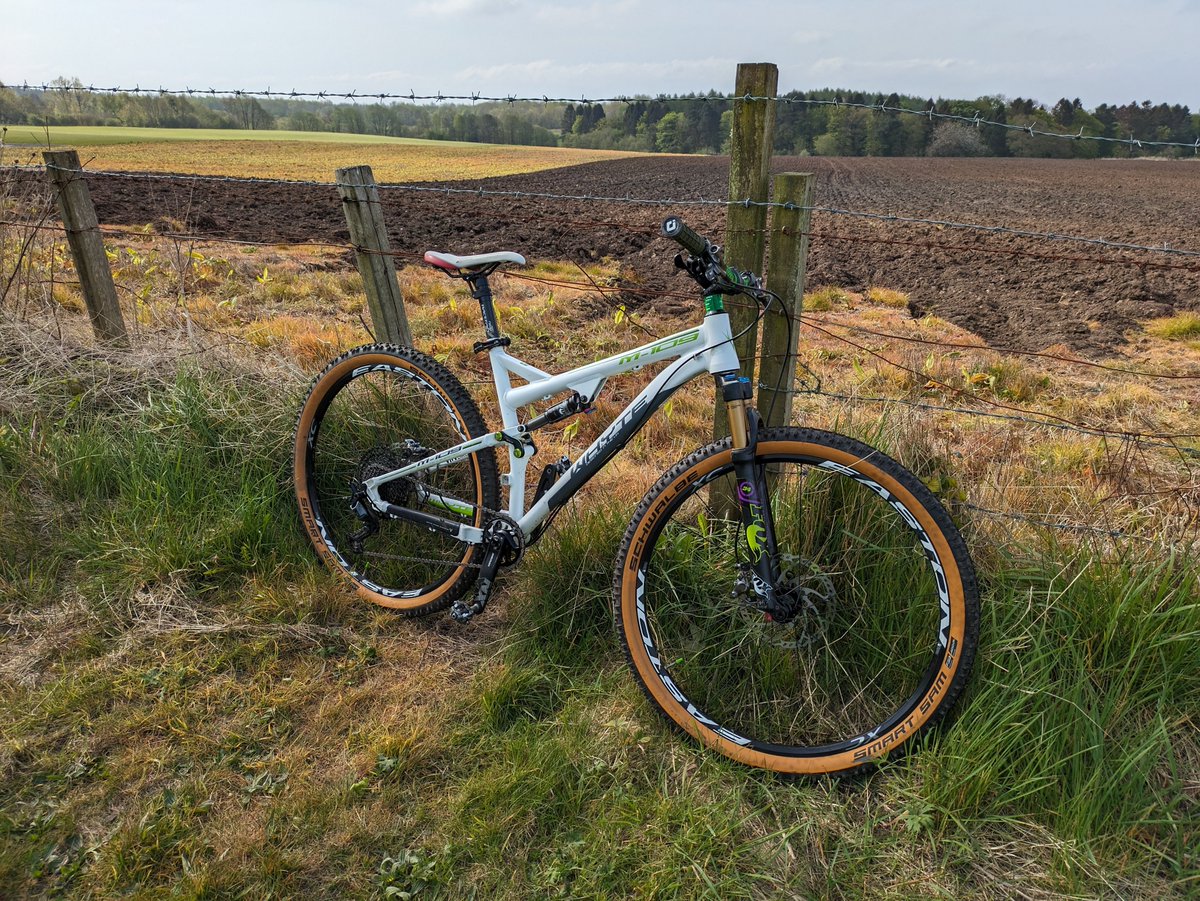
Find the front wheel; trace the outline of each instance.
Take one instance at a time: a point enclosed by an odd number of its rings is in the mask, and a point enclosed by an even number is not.
[[[752,555],[764,552],[732,512],[735,480],[729,439],[698,450],[665,473],[639,505],[618,552],[614,586],[616,627],[638,681],[667,719],[694,739],[744,764],[786,773],[842,774],[867,766],[907,745],[948,711],[966,683],[978,639],[979,603],[974,570],[962,538],[942,506],[917,478],[884,454],[845,436],[809,429],[766,429],[758,439],[756,461],[768,491],[777,543],[777,596],[787,610],[782,618],[765,612],[753,585]]]

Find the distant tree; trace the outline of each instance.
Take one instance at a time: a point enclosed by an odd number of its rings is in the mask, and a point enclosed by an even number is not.
[[[592,131],[605,117],[603,106],[599,104],[585,104],[576,108],[576,116],[572,128],[572,134],[586,134]]]
[[[365,121],[360,107],[349,105],[337,105],[332,108],[330,120],[330,130],[338,133],[361,134],[366,133]]]
[[[561,129],[563,134],[568,134],[572,132],[577,116],[575,108],[573,104],[567,104],[563,112],[561,123]]]
[[[719,148],[719,152],[723,154],[729,154],[731,141],[733,117],[733,112],[731,107],[722,113],[720,121],[720,131],[722,138]]]
[[[888,111],[873,111],[868,114],[865,149],[868,156],[899,156],[903,151],[904,136],[903,127],[899,120],[900,113]],[[899,107],[899,97],[894,93],[887,98],[878,102],[892,110]]]
[[[15,93],[7,88],[0,87],[0,124],[23,124],[25,117],[21,102]]]
[[[299,131],[317,132],[325,130],[325,123],[321,118],[311,111],[300,111],[288,118],[288,124],[291,129]]]
[[[669,112],[657,123],[656,130],[655,149],[661,152],[684,152],[684,139],[685,115],[679,112]]]
[[[223,105],[239,129],[268,129],[274,127],[274,117],[264,109],[258,100],[252,97],[242,96],[228,98]],[[360,133],[366,129],[361,126],[356,130]]]
[[[820,156],[835,156],[839,155],[837,138],[831,133],[827,132],[817,137],[813,143],[813,152]]]
[[[1051,112],[1051,114],[1056,122],[1062,126],[1069,127],[1072,125],[1079,101],[1077,100],[1073,101],[1063,98],[1056,103]]]
[[[478,141],[485,143],[503,143],[504,139],[500,123],[491,113],[483,113],[478,118]]]
[[[998,124],[993,126],[984,126],[982,137],[990,155],[1003,157],[1009,155],[1008,142],[1008,129],[1000,127],[1008,123],[1005,105],[1001,99],[997,98],[992,104],[989,114],[989,119]]]
[[[622,129],[627,136],[636,136],[638,129],[638,125],[647,108],[647,102],[638,100],[627,103],[622,114]]]
[[[684,110],[685,122],[685,152],[718,152],[723,142],[720,130],[720,120],[725,105],[719,101],[702,100],[687,105]]]
[[[926,154],[937,157],[982,156],[987,154],[987,149],[975,128],[969,125],[955,122],[942,122],[936,126]]]

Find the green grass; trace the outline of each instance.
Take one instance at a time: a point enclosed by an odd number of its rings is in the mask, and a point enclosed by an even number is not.
[[[1145,327],[1147,333],[1157,337],[1169,339],[1183,339],[1200,337],[1200,313],[1185,311],[1172,316],[1160,318],[1147,323]]]
[[[224,129],[176,129],[73,126],[51,127],[49,133],[35,126],[12,126],[5,137],[6,144],[34,153],[36,148],[71,146],[92,148],[83,158],[90,169],[131,171],[184,172],[202,175],[328,180],[337,168],[369,163],[379,181],[421,181],[488,177],[522,173],[635,155],[623,152],[441,141],[346,134]]]
[[[207,129],[100,126],[50,126],[46,128],[28,125],[8,125],[4,143],[12,145],[97,146],[131,143],[215,141],[297,141],[318,143],[418,145],[435,145],[442,143],[429,140],[353,134],[275,130]]]
[[[358,603],[315,562],[296,524],[288,481],[290,434],[303,379],[228,361],[142,367],[75,351],[47,357],[33,338],[5,342],[0,447],[0,705],[0,883],[12,897],[214,897],[645,898],[1187,897],[1200,889],[1200,740],[1200,591],[1194,559],[1094,558],[1076,547],[1047,545],[1015,557],[976,540],[984,584],[984,640],[973,679],[954,721],[902,760],[848,783],[782,781],[730,764],[669,731],[635,687],[610,626],[611,560],[631,510],[616,499],[581,501],[566,510],[481,620],[463,629],[444,619],[410,622]]]

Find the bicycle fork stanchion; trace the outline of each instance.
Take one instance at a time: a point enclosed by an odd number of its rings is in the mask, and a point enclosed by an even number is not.
[[[727,409],[733,448],[732,453],[736,483],[736,500],[752,571],[749,575],[753,594],[759,601],[765,614],[776,620],[786,621],[791,613],[778,597],[776,589],[779,578],[778,553],[765,468],[755,466],[757,442],[761,419],[749,403],[753,390],[749,379],[731,371],[717,376],[718,387]]]

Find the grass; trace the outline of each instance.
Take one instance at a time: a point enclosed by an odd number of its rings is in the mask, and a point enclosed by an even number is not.
[[[1188,311],[1171,316],[1157,319],[1146,324],[1145,328],[1147,333],[1155,337],[1171,339],[1191,339],[1200,338],[1200,313]]]
[[[154,129],[70,126],[55,127],[50,128],[49,141],[55,146],[87,147],[86,166],[97,170],[175,172],[209,175],[331,181],[336,168],[369,164],[380,183],[483,178],[524,173],[634,155],[625,152],[448,142],[344,134],[206,129]],[[47,132],[32,126],[9,126],[5,139],[9,144],[46,147]]]
[[[8,125],[4,141],[10,145],[91,147],[124,144],[232,141],[330,143],[420,145],[441,143],[430,140],[327,132],[309,132],[277,130],[172,128],[104,126],[60,126]]]
[[[650,898],[1191,897],[1200,889],[1200,740],[1200,609],[1187,457],[1004,423],[879,409],[801,394],[798,416],[884,446],[926,479],[964,521],[984,582],[983,643],[973,679],[952,723],[903,759],[850,783],[784,782],[729,764],[669,731],[635,687],[610,624],[611,560],[637,498],[665,466],[703,439],[712,397],[703,390],[678,394],[508,577],[486,615],[463,630],[442,617],[412,623],[362,605],[314,561],[297,524],[287,476],[294,414],[311,373],[340,349],[362,341],[360,283],[322,255],[203,246],[179,269],[169,242],[149,236],[116,247],[118,278],[140,349],[131,355],[103,354],[73,336],[87,327],[70,293],[36,295],[0,325],[0,784],[0,882],[13,897],[183,897]],[[804,356],[831,392],[881,392],[917,402],[1016,403],[1075,418],[1099,409],[1106,425],[1183,430],[1191,419],[1179,386],[969,350],[870,344],[913,371],[901,378],[879,359],[825,335],[807,335]],[[668,333],[680,324],[644,312],[598,319],[570,296],[498,278],[497,306],[516,353],[547,369],[643,342],[638,324]],[[487,374],[470,345],[479,329],[469,296],[434,272],[401,271],[417,343],[475,382]],[[541,440],[539,460],[577,454],[651,374],[613,381],[598,413]],[[969,514],[960,501],[1126,531],[1142,539],[1120,543]],[[868,292],[866,308],[880,332],[961,340],[946,322],[913,321]],[[1190,347],[1147,335],[1138,366],[1181,369],[1196,365]],[[855,322],[857,299],[832,295],[823,323]],[[64,263],[49,246],[32,263],[31,286]]]

